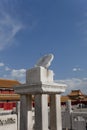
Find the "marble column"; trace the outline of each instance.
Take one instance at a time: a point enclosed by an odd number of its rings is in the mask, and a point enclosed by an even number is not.
[[[20,98],[21,102],[20,100],[21,104],[20,102],[20,122],[21,122],[20,126],[20,130],[32,130],[32,118],[31,111],[32,113],[31,108],[31,104],[32,106],[31,101],[31,95],[21,95],[21,100]],[[29,118],[28,119],[28,117],[29,117]]]
[[[61,108],[60,99],[60,95],[56,94],[54,95],[50,95],[50,130],[62,130],[62,126],[61,115]]]
[[[17,129],[20,130],[20,102],[19,100],[16,104],[16,108],[17,116]]]
[[[33,126],[32,115],[32,95],[27,95],[27,104],[28,108],[27,106],[28,114],[28,130],[32,130]]]
[[[36,95],[35,98],[35,130],[48,130],[48,99],[46,94],[41,94],[43,95]]]
[[[69,115],[72,111],[72,107],[71,100],[68,100],[66,103],[66,111],[69,112]]]

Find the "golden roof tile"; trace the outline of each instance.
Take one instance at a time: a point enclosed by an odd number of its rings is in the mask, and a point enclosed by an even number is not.
[[[21,84],[19,81],[15,80],[2,79],[0,79],[0,88],[12,88],[13,86],[17,86]]]

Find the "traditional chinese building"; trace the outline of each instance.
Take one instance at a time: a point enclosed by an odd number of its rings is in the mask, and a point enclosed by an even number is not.
[[[61,99],[61,103],[64,104],[69,100],[71,100],[72,105],[82,104],[87,105],[87,95],[83,94],[80,90],[72,90],[69,95],[66,96],[62,96]]]
[[[0,79],[0,110],[11,110],[15,108],[16,106],[16,100],[17,102],[20,98],[20,96],[19,95],[14,93],[13,86],[17,86],[21,84],[21,83],[15,80]]]

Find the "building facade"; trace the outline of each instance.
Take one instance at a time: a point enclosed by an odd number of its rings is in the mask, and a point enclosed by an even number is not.
[[[61,97],[61,103],[62,105],[67,104],[65,103],[69,100],[71,100],[71,104],[74,105],[78,105],[82,104],[84,107],[87,106],[87,95],[84,94],[80,91],[82,90],[72,90],[68,95],[64,96]]]
[[[16,103],[20,98],[20,96],[19,95],[14,93],[13,87],[16,86],[20,85],[21,83],[15,80],[0,79],[0,110],[12,110],[16,107]]]

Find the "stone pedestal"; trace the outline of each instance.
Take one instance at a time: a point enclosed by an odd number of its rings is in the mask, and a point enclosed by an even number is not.
[[[45,69],[46,68],[40,67],[36,67],[27,71],[26,76],[26,84],[20,85],[22,86],[15,87],[15,92],[21,95],[21,105],[20,124],[20,130],[32,130],[32,96],[33,94],[35,101],[34,99],[35,105],[35,130],[48,130],[48,94],[50,97],[50,129],[53,130],[62,130],[61,113],[60,98],[60,94],[65,91],[66,85],[62,84],[58,84],[53,82],[53,71]]]
[[[54,75],[52,70],[49,70],[42,67],[37,67],[33,68],[29,70],[26,71],[26,83],[31,84],[44,83],[49,82],[53,82],[53,75]]]

